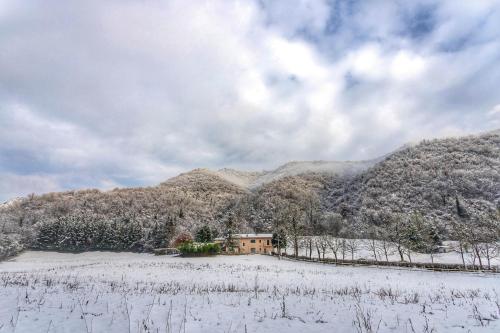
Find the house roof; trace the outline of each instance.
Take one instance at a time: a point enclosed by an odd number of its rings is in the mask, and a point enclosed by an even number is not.
[[[237,238],[272,238],[273,236],[273,234],[269,233],[252,233],[248,234],[234,234],[234,237]]]
[[[269,233],[249,233],[247,234],[233,234],[233,238],[241,239],[258,238],[272,238],[273,236],[273,234]],[[216,237],[215,241],[221,241],[226,239],[222,237],[221,237],[217,238]]]

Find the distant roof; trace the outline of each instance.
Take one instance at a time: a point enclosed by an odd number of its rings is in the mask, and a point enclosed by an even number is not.
[[[269,233],[250,233],[248,234],[233,234],[233,238],[272,238],[273,236],[273,234]],[[219,237],[214,239],[214,240],[219,241],[226,239],[222,237]]]
[[[239,238],[272,238],[273,236],[273,234],[269,233],[251,233],[247,234],[235,234],[232,236]]]

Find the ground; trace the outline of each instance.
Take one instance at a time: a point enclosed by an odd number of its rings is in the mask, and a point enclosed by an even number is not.
[[[201,258],[186,258],[127,253],[90,252],[78,254],[47,252],[26,252],[16,258],[0,264],[0,332],[255,332],[500,332],[500,275],[477,273],[447,273],[405,269],[366,267],[337,267],[330,265],[282,260],[273,257],[257,255]]]

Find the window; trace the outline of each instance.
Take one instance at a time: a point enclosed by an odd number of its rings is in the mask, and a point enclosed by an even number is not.
[[[243,246],[245,246],[245,243],[243,241]]]
[[[251,253],[256,253],[256,249],[255,248],[251,248]]]
[[[256,243],[256,241],[257,240],[253,239],[249,242],[254,243]]]
[[[268,239],[267,241],[267,245],[269,246],[270,245],[270,241]]]
[[[261,243],[262,240],[259,239],[259,243]]]

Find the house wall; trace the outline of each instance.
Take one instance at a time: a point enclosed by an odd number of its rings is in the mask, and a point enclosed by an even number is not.
[[[246,254],[253,253],[270,254],[273,250],[271,238],[267,237],[264,238],[258,237],[254,238],[241,238],[238,240],[239,250],[240,253],[244,253]]]
[[[254,253],[261,254],[270,254],[273,250],[272,241],[272,237],[250,237],[248,238],[239,238],[235,239],[235,246],[234,251],[235,253],[246,254]],[[227,250],[223,247],[224,241],[221,237],[221,239],[216,239],[215,242],[221,244],[222,248],[224,253]]]

